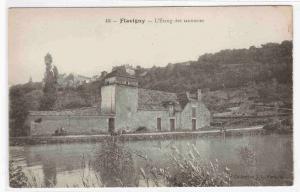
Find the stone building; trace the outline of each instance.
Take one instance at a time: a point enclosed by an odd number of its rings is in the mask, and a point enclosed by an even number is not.
[[[93,134],[106,133],[121,130],[135,131],[137,129],[142,127],[152,132],[158,131],[195,130],[202,128],[209,125],[211,117],[209,111],[202,101],[202,94],[200,89],[194,94],[189,93],[179,94],[161,91],[138,88],[138,82],[132,70],[124,66],[116,69],[106,75],[104,84],[101,88],[101,102],[100,106],[82,108],[73,110],[53,111],[30,111],[27,121],[30,125],[30,135],[52,135],[57,129],[64,128],[70,134]]]

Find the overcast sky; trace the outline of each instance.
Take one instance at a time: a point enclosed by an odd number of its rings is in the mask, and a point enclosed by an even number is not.
[[[168,8],[38,8],[15,8],[9,10],[8,32],[9,40],[8,46],[9,72],[9,85],[28,82],[30,75],[34,81],[41,81],[45,70],[44,57],[48,51],[53,57],[53,64],[57,66],[60,73],[75,73],[87,76],[99,75],[103,70],[110,71],[112,66],[124,64],[139,65],[143,67],[165,66],[169,63],[183,62],[190,60],[196,60],[202,54],[216,52],[223,49],[248,48],[253,45],[257,46],[269,42],[279,42],[292,39],[292,8],[271,6],[267,7],[260,6],[258,7],[244,7]],[[174,23],[170,24],[154,23],[155,18],[172,19],[193,19],[204,20],[204,22],[188,23]],[[133,19],[143,19],[154,21],[141,24],[119,24],[120,18]],[[116,20],[116,23],[105,23],[106,18]]]

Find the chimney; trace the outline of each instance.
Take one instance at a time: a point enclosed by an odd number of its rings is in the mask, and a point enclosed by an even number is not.
[[[190,98],[190,94],[187,90],[186,95],[189,100]]]
[[[197,95],[198,101],[201,101],[202,99],[202,93],[201,89],[198,89],[197,91]]]

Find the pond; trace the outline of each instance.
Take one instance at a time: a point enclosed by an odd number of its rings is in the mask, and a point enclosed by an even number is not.
[[[191,151],[196,151],[198,155],[194,160],[208,164],[215,161],[221,169],[226,168],[230,170],[231,186],[274,185],[292,185],[293,181],[293,166],[292,135],[267,135],[224,137],[214,137],[187,139],[168,140],[117,142],[111,142],[64,144],[13,146],[10,147],[10,159],[23,168],[26,175],[34,182],[33,187],[99,187],[103,186],[110,187],[125,186],[129,187],[144,186],[171,186],[168,184],[161,182],[154,184],[148,181],[148,176],[153,168],[157,170],[162,169],[167,169],[171,173],[176,174],[176,165],[174,165],[174,151],[177,151],[177,155],[189,158]]]

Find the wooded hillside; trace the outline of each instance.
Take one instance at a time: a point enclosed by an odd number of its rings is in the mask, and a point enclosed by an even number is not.
[[[292,78],[293,64],[292,54],[293,46],[291,41],[284,41],[281,43],[268,43],[258,47],[253,46],[248,49],[241,49],[223,50],[213,54],[209,53],[200,56],[197,61],[190,61],[182,63],[169,64],[165,67],[161,67],[143,68],[138,66],[136,71],[139,82],[139,87],[180,93],[181,92],[189,91],[193,92],[200,88],[204,90],[204,101],[212,112],[221,112],[226,111],[228,107],[238,105],[242,106],[249,102],[254,102],[266,104],[272,104],[277,103],[281,106],[292,108]],[[25,135],[26,131],[23,127],[25,120],[29,110],[39,110],[42,103],[48,102],[40,102],[48,98],[44,96],[42,83],[29,82],[22,85],[15,85],[10,87],[9,94],[10,99],[9,110],[9,117],[11,136]],[[99,103],[100,95],[100,88],[103,82],[101,79],[93,82],[84,84],[76,88],[70,88],[58,90],[55,103],[52,107],[56,110],[61,110],[67,108],[74,108],[94,105]]]
[[[274,43],[267,43],[258,48],[253,46],[248,49],[239,49],[225,50],[212,54],[205,54],[199,57],[197,61],[191,61],[183,63],[168,64],[166,67],[153,67],[150,69],[138,68],[139,80],[139,85],[144,88],[167,90],[173,92],[178,92],[207,88],[211,90],[216,90],[226,88],[234,88],[246,85],[249,82],[255,82],[257,83],[271,80],[275,78],[280,84],[292,84],[292,41],[284,41],[280,44]]]

